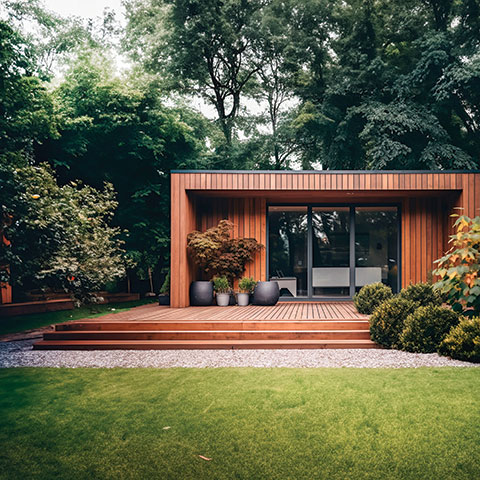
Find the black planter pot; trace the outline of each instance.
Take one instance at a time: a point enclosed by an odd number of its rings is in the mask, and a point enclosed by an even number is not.
[[[166,306],[170,305],[170,299],[169,295],[164,294],[160,294],[158,297],[160,307],[161,306]]]
[[[190,305],[195,306],[207,306],[212,305],[213,301],[213,283],[209,281],[193,281],[190,286]]]
[[[255,288],[253,296],[253,305],[271,306],[275,305],[279,301],[280,292],[278,283],[275,281],[268,281],[264,282],[258,282]]]

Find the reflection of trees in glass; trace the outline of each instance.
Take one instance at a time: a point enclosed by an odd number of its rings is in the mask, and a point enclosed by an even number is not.
[[[393,211],[356,211],[356,237],[355,241],[356,249],[356,260],[358,266],[388,266],[389,270],[396,264],[397,230],[397,214]]]
[[[277,270],[282,271],[285,276],[294,275],[295,263],[296,259],[301,259],[305,265],[307,229],[308,228],[307,213],[287,211],[285,212],[271,212],[269,216],[269,231],[270,275],[275,275]]]
[[[341,211],[314,211],[312,217],[312,221],[314,236],[313,266],[321,266],[325,267],[332,266],[349,266],[349,211],[345,210]]]

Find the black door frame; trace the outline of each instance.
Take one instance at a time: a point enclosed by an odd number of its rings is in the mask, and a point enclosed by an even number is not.
[[[280,297],[281,301],[290,301],[294,302],[309,301],[351,301],[355,293],[355,207],[397,207],[397,291],[400,291],[401,281],[401,203],[357,203],[353,202],[345,203],[304,203],[300,202],[290,203],[283,203],[267,203],[266,214],[266,278],[270,279],[269,272],[269,207],[273,206],[278,207],[298,206],[307,207],[307,297]],[[314,207],[345,207],[349,208],[349,225],[350,243],[349,262],[350,278],[349,295],[340,297],[317,296],[313,296],[312,276],[313,260],[313,238],[312,211]]]

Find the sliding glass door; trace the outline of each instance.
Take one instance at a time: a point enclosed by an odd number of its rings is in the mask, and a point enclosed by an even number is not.
[[[349,296],[350,278],[350,207],[312,207],[312,214],[313,251],[311,284],[313,296]]]
[[[382,282],[392,287],[393,291],[398,291],[399,279],[398,265],[399,259],[399,223],[398,206],[367,206],[357,205],[319,206],[311,205],[289,206],[274,206],[268,207],[268,278],[279,282],[282,298],[349,298],[364,285],[376,282]]]
[[[271,206],[268,212],[269,235],[268,248],[269,270],[269,279],[278,281],[281,291],[281,295],[285,297],[306,297],[308,293],[307,277],[308,259],[308,206],[285,206],[281,207]]]

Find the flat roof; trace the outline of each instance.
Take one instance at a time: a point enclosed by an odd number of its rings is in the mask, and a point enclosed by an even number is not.
[[[480,174],[480,170],[190,170],[186,169],[184,170],[174,169],[170,171],[172,174],[181,173],[208,173],[221,174],[225,173],[258,174],[258,173],[265,174],[457,174]]]

